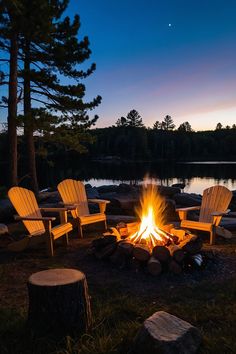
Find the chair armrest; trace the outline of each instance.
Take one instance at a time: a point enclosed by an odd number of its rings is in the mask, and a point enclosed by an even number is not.
[[[222,216],[227,215],[230,211],[230,209],[226,209],[228,210],[220,212],[214,212],[210,214],[213,216]]]
[[[186,212],[196,210],[200,210],[201,206],[200,205],[198,206],[189,207],[183,208],[177,208],[176,210],[177,212],[181,211],[185,212],[186,210]]]
[[[194,207],[178,208],[177,207],[176,212],[178,212],[180,220],[183,221],[181,220],[185,220],[187,219],[187,215],[188,211],[199,210],[200,210],[201,206],[192,206]]]
[[[104,214],[106,210],[106,205],[110,203],[110,201],[101,199],[88,199],[88,202],[93,203],[95,203],[99,205],[99,207],[100,213]]]
[[[100,203],[108,204],[111,202],[109,200],[97,199],[88,199],[88,202],[95,203],[101,204]]]
[[[54,217],[22,217],[18,215],[16,215],[15,214],[14,219],[18,221],[20,220],[31,221],[53,221],[57,219]]]
[[[76,205],[78,205],[76,203],[72,204],[69,204],[68,202],[68,204],[61,201],[60,200],[59,205],[60,205],[64,206],[59,208],[64,208],[62,207],[66,208],[67,211],[74,210],[76,209]],[[57,209],[59,209],[58,207]]]
[[[76,207],[72,205],[69,206],[61,207],[57,208],[59,207],[55,207],[50,208],[46,207],[46,208],[41,207],[40,210],[46,212],[61,212],[71,210],[76,209]]]

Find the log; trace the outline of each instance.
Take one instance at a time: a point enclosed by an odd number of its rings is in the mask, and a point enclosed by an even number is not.
[[[28,326],[32,331],[43,335],[60,337],[70,335],[70,336],[82,334],[90,329],[92,322],[92,318],[90,304],[90,300],[86,278],[82,272],[74,269],[50,269],[32,274],[29,278],[27,283],[28,287],[29,302],[28,315]]]
[[[162,266],[160,262],[155,258],[152,256],[149,260],[147,266],[149,273],[155,276],[160,274],[162,271]]]
[[[171,235],[172,233],[173,235],[178,237],[179,242],[183,241],[185,238],[185,231],[184,229],[180,229],[172,228],[170,231]]]
[[[101,237],[92,241],[92,245],[97,249],[103,248],[104,247],[108,245],[116,242],[117,240],[117,239],[116,235],[110,235],[112,234],[108,235],[107,235],[103,237]]]
[[[181,263],[183,261],[185,254],[184,255],[184,250],[182,249],[178,246],[174,244],[173,244],[169,246],[168,247],[170,254],[173,258],[173,259],[179,263]]]
[[[117,243],[113,243],[109,244],[104,247],[99,249],[95,249],[95,250],[94,254],[96,258],[100,260],[105,259],[111,256],[115,251],[117,247]]]
[[[168,262],[170,258],[170,252],[168,248],[164,246],[155,246],[152,251],[152,255],[161,262]]]
[[[184,251],[192,255],[197,253],[201,250],[202,246],[202,240],[198,237],[194,238],[190,238],[190,240],[185,240],[181,242],[180,242],[178,246]]]
[[[176,274],[180,274],[182,272],[182,268],[180,264],[178,264],[175,260],[171,260],[169,264],[169,269],[172,273]]]
[[[134,246],[133,254],[136,259],[142,262],[147,261],[150,257],[151,256],[150,251],[147,245],[143,244],[138,244]]]
[[[128,257],[132,256],[134,247],[134,244],[130,241],[120,241],[118,245],[118,249],[120,250],[121,254],[123,254]]]
[[[171,233],[172,228],[173,230],[174,225],[172,224],[167,224],[163,226],[162,225],[161,229],[166,232],[169,233]]]

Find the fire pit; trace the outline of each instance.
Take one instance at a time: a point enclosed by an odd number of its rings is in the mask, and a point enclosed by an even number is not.
[[[141,222],[127,224],[120,222],[116,228],[112,228],[101,238],[97,239],[92,242],[92,251],[98,259],[109,259],[112,263],[116,264],[120,267],[126,267],[131,265],[135,265],[136,269],[143,268],[147,269],[153,275],[159,275],[163,270],[168,270],[176,274],[181,273],[184,268],[193,263],[200,265],[203,260],[200,252],[202,245],[200,238],[192,234],[188,231],[174,228],[174,224],[166,224],[165,215],[166,201],[159,193],[156,184],[144,183],[143,190],[140,202],[140,207],[137,207],[136,211]]]

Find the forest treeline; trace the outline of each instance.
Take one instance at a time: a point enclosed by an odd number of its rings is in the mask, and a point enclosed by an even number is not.
[[[168,160],[168,159],[181,161],[194,160],[236,160],[236,129],[221,129],[213,131],[189,132],[178,130],[166,130],[150,129],[142,127],[108,127],[110,128],[96,129],[91,131],[92,135],[96,138],[94,144],[88,147],[90,156],[94,158],[103,158],[109,156],[118,157],[125,160]]]
[[[142,127],[113,126],[111,127],[89,130],[94,144],[87,144],[88,153],[82,156],[73,149],[65,149],[63,145],[55,142],[45,142],[43,137],[38,137],[36,143],[37,161],[45,161],[50,164],[61,159],[68,158],[74,158],[110,160],[120,159],[124,161],[160,161],[164,160],[183,161],[223,160],[236,160],[236,129],[222,129],[211,131],[206,131],[196,132],[192,131],[188,132],[179,130],[165,130],[153,129]],[[0,150],[1,162],[6,161],[8,145],[6,133],[2,133],[0,140]],[[25,160],[26,154],[26,148],[23,135],[19,140],[19,162]]]

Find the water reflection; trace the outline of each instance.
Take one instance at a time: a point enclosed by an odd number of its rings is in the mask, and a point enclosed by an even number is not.
[[[50,186],[54,187],[62,180],[66,178],[73,178],[82,180],[95,186],[124,183],[129,183],[133,184],[142,182],[144,176],[148,174],[150,177],[155,179],[158,184],[169,186],[176,183],[183,183],[186,185],[185,192],[201,193],[206,188],[213,185],[218,184],[224,185],[232,190],[236,188],[236,163],[215,162],[205,163],[187,163],[189,164],[174,163],[110,163],[88,162],[84,160],[80,161],[68,161],[55,163],[53,167],[46,166],[40,166],[39,171],[39,178],[40,188],[44,188]]]

